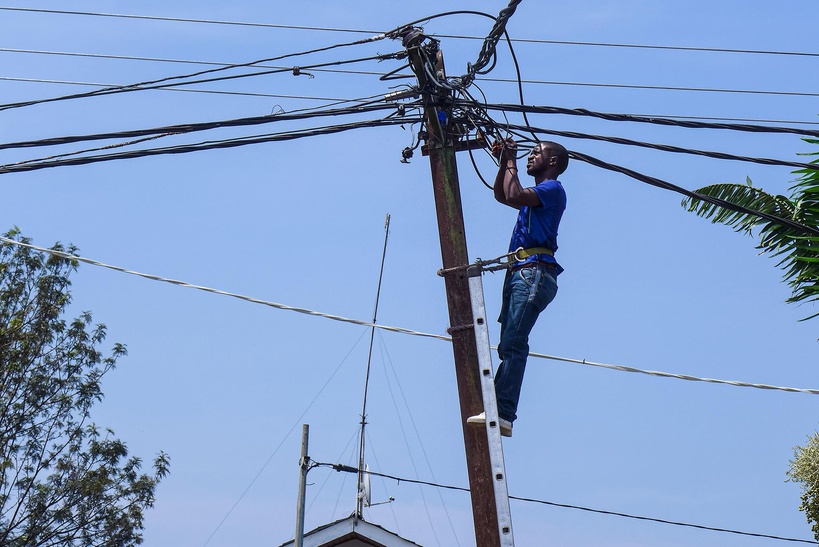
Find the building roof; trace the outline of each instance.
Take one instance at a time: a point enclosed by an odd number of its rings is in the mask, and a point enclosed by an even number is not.
[[[353,514],[348,517],[319,527],[304,534],[303,547],[421,547],[420,545],[403,538],[380,526],[366,522]],[[293,547],[295,539],[278,546],[281,547]]]

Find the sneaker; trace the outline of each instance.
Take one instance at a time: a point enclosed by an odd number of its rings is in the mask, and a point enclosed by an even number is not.
[[[474,427],[485,427],[486,421],[485,411],[477,415],[467,418],[467,425]],[[502,418],[498,418],[501,436],[508,437],[512,437],[512,422],[509,421]]]

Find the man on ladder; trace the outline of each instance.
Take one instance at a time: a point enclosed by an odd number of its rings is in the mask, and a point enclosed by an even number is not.
[[[566,205],[566,194],[558,178],[568,166],[568,152],[562,145],[549,141],[538,143],[528,157],[526,173],[534,177],[535,186],[523,188],[519,180],[516,155],[517,146],[512,138],[493,143],[492,153],[499,159],[499,168],[494,184],[495,200],[520,211],[512,233],[509,251],[515,253],[504,281],[502,306],[499,319],[501,326],[498,354],[501,361],[494,379],[501,435],[511,437],[529,350],[528,337],[540,313],[555,297],[557,290],[557,276],[564,270],[553,257],[557,247],[558,226]],[[467,419],[467,424],[484,428],[486,421],[485,412]]]

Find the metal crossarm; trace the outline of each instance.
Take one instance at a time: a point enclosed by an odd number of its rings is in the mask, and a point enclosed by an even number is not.
[[[483,270],[480,264],[469,266],[467,273],[474,324],[482,395],[486,420],[486,429],[488,441],[490,462],[492,471],[494,493],[497,513],[501,547],[514,547],[514,542],[502,444],[495,389],[490,346],[483,289],[481,276]]]

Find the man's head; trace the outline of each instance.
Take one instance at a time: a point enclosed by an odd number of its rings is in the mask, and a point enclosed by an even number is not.
[[[557,143],[549,141],[544,141],[536,144],[529,156],[527,163],[527,173],[535,178],[538,182],[551,178],[555,179],[567,169],[569,159],[567,150],[561,145]]]

